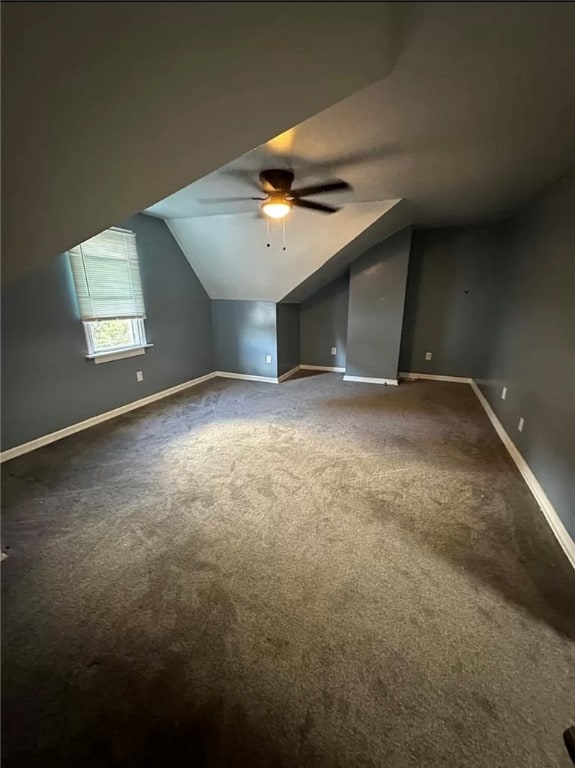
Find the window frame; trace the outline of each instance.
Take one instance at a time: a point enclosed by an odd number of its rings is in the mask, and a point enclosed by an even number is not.
[[[82,322],[84,329],[88,351],[87,358],[92,359],[97,363],[120,359],[133,356],[137,354],[144,354],[146,349],[154,345],[147,342],[144,318],[116,318],[131,323],[132,335],[134,340],[133,344],[114,347],[109,347],[98,349],[96,345],[92,331],[92,325],[101,322],[110,322],[114,318],[104,318],[101,320],[83,320]]]
[[[133,307],[135,312],[141,308],[144,314],[106,316],[105,311],[101,317],[95,312],[93,304],[89,307],[92,311],[87,313],[81,302],[91,301],[91,285],[87,274],[83,246],[98,236],[89,239],[70,250],[68,259],[81,321],[83,326],[87,349],[85,357],[99,363],[140,355],[154,345],[147,342],[146,330],[144,322],[146,318],[143,300],[140,269],[140,261],[135,232],[119,227],[111,227],[98,234],[103,235],[112,232],[124,235],[125,261],[130,278],[131,298],[136,303]],[[120,320],[130,323],[130,331],[133,343],[123,345],[98,348],[92,326],[98,323],[112,322]],[[136,275],[139,292],[134,293],[130,260],[136,261]],[[133,257],[129,256],[129,247],[126,241],[126,234],[132,237]],[[106,257],[107,251],[95,255]],[[82,282],[82,276],[85,282],[85,288]],[[115,245],[112,239],[111,248]],[[139,300],[140,307],[136,307]]]

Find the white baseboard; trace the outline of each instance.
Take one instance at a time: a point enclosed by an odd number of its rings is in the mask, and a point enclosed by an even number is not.
[[[215,377],[217,373],[213,372],[151,395],[96,416],[90,418],[6,450],[0,453],[0,462],[4,462],[22,455],[86,429],[154,402],[200,384]]]
[[[344,375],[343,380],[349,382],[353,382],[368,383],[388,385],[397,386],[399,381],[396,379],[374,378],[349,375]]]
[[[432,380],[449,382],[460,383],[465,383],[472,384],[472,379],[467,377],[461,377],[420,373],[400,372],[399,377],[400,379],[411,380],[423,379],[424,380]]]
[[[303,364],[298,367],[303,370],[313,370],[342,373],[345,373],[345,368],[341,367],[336,367],[317,365],[311,365]]]
[[[475,381],[471,380],[471,386],[503,443],[532,493],[560,545],[572,566],[575,570],[575,543],[562,522],[541,485],[518,449],[509,436]]]
[[[298,365],[296,366],[285,373],[278,377],[278,382],[281,383],[289,378],[299,371],[301,367],[302,366]]]
[[[111,419],[198,385],[215,377],[220,377],[272,383],[279,383],[300,370],[324,370],[344,373],[344,369],[319,366],[299,365],[277,378],[216,371],[156,393],[77,423],[1,452],[0,457],[1,463],[17,457]],[[474,380],[460,377],[436,376],[427,374],[399,373],[400,378],[414,379],[418,378],[443,381],[451,381],[470,384],[494,427],[531,491],[560,545],[571,564],[575,569],[575,544],[531,469],[507,433]],[[397,380],[362,377],[345,375],[343,381],[397,385]]]
[[[195,386],[216,377],[239,379],[278,384],[300,369],[300,365],[278,378],[272,377],[254,376],[229,372],[216,371],[159,392],[74,424],[19,445],[15,446],[0,453],[0,463],[4,462],[25,454],[89,428],[96,425],[147,405],[151,403]]]
[[[279,380],[278,377],[269,377],[263,376],[242,374],[233,372],[216,371],[214,375],[218,377],[236,379],[249,381],[253,381],[278,384]]]

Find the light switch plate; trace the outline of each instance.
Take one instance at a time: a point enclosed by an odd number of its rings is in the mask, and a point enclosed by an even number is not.
[[[268,354],[267,356],[266,354],[266,362],[267,364],[271,364],[272,362],[272,356]]]

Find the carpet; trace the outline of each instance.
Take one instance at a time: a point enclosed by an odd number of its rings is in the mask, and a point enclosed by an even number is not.
[[[427,767],[506,768],[513,766],[569,768],[561,733],[575,721],[575,577],[541,513],[468,385],[418,381],[391,387],[343,382],[338,374],[300,375],[280,385],[217,379],[11,461],[3,467],[3,616],[3,766],[28,766],[177,766],[275,768]]]

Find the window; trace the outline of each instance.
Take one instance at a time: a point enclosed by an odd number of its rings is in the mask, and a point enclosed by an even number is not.
[[[99,234],[70,250],[69,257],[80,313],[84,326],[88,349],[88,356],[97,362],[101,362],[144,353],[147,345],[144,325],[145,311],[136,245],[136,234],[128,230],[113,228]]]

